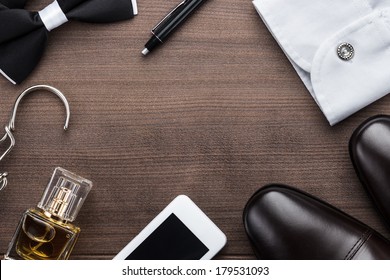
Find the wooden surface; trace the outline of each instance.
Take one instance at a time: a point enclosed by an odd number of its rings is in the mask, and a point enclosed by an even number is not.
[[[101,25],[70,22],[51,32],[47,49],[39,65],[23,84],[15,86],[0,78],[1,98],[0,123],[7,124],[15,98],[27,87],[37,84],[54,85],[67,96],[71,107],[71,118],[68,132],[62,130],[66,112],[58,98],[45,92],[33,94],[22,102],[16,120],[16,147],[0,164],[0,170],[9,172],[9,185],[0,194],[0,253],[4,254],[23,210],[37,204],[54,168],[61,166],[93,181],[94,186],[77,219],[82,232],[71,259],[110,259],[138,233],[145,225],[177,195],[185,194],[192,198],[227,235],[228,243],[217,258],[255,258],[243,228],[242,211],[247,200],[257,189],[266,184],[277,182],[295,186],[321,198],[371,226],[386,236],[390,235],[358,181],[348,155],[348,140],[354,129],[365,119],[376,114],[390,112],[390,98],[386,97],[332,128],[255,11],[250,0],[210,0],[160,48],[145,58],[140,54],[144,44],[149,38],[151,27],[179,1],[175,0],[139,0],[139,15],[130,21]],[[52,1],[29,1],[28,9],[39,10]]]

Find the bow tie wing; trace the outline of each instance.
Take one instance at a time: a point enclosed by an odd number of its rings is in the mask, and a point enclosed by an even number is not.
[[[0,73],[13,83],[19,83],[23,81],[35,67],[42,55],[46,45],[48,33],[38,15],[38,14],[19,9],[0,9]]]
[[[0,11],[0,45],[10,40],[13,40],[23,36],[35,30],[43,27],[43,24],[39,16],[36,12],[31,12],[21,9],[11,9],[5,8]]]
[[[109,1],[105,0],[58,0],[59,5],[66,15],[67,18],[81,21],[85,22],[96,23],[107,23],[131,19],[134,17],[134,8],[131,0],[113,0]]]
[[[0,0],[0,4],[2,4],[7,7],[12,9],[15,8],[23,8],[25,6],[26,0]]]

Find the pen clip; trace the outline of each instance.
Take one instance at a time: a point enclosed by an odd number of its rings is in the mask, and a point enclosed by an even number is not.
[[[187,2],[191,0],[184,0],[180,3],[171,11],[159,22],[152,28],[151,32],[154,34],[154,31],[167,19],[176,11]]]

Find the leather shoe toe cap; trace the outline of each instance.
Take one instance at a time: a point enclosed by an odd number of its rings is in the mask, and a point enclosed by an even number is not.
[[[390,116],[380,115],[371,118],[362,123],[354,132],[350,140],[349,147],[351,159],[357,174],[363,185],[379,211],[390,227]]]
[[[256,192],[249,200],[244,211],[244,222],[246,231],[258,258],[263,259],[390,259],[390,245],[388,241],[372,229],[334,207],[306,193],[291,187],[280,185],[269,185]]]

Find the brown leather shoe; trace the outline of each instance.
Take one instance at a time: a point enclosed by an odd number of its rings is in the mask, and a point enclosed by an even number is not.
[[[368,119],[357,128],[350,139],[349,147],[351,159],[359,178],[379,211],[390,228],[390,116],[380,115]]]
[[[314,259],[326,260],[335,259],[390,259],[390,242],[377,232],[357,220],[334,207],[306,193],[288,186],[278,185],[269,185],[256,192],[249,200],[244,211],[244,223],[247,234],[254,248],[256,256],[261,259],[305,259],[309,260]]]

